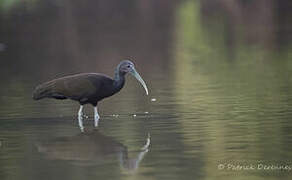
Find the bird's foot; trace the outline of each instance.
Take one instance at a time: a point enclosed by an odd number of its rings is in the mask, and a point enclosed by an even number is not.
[[[100,117],[97,115],[95,115],[94,118],[94,126],[97,127],[98,127],[98,125]]]
[[[83,134],[84,132],[84,127],[80,127],[80,130]]]

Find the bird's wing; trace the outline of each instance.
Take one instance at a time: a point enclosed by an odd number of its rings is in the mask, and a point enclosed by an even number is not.
[[[94,85],[90,79],[90,77],[94,75],[92,74],[77,74],[79,75],[68,76],[61,78],[56,81],[55,88],[56,92],[57,92],[69,98],[76,99],[80,99],[94,95],[96,93],[97,89],[99,89],[101,85],[101,81],[100,83],[94,83]]]

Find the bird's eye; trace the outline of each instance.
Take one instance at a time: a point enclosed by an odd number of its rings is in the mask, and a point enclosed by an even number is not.
[[[128,65],[127,68],[130,68],[132,66]]]

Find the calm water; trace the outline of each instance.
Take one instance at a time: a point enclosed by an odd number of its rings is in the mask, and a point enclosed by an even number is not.
[[[184,179],[243,179],[264,180],[292,179],[292,96],[291,11],[288,1],[239,1],[231,3],[224,1],[169,1],[166,5],[165,1],[124,1],[119,3],[114,1],[48,1],[40,0],[15,1],[5,0],[0,2],[0,165],[0,179],[9,180],[60,179],[64,180],[95,179],[167,179],[171,180]],[[45,100],[36,102],[31,99],[31,94],[34,87],[41,82],[65,75],[83,72],[101,72],[111,76],[116,65],[122,58],[130,58],[135,62],[136,68],[145,80],[150,91],[150,95],[146,96],[142,87],[130,75],[122,92],[99,103],[99,111],[101,118],[98,130],[93,130],[93,107],[86,106],[85,111],[89,118],[84,121],[86,132],[80,133],[77,119],[78,103],[70,101]],[[146,142],[148,133],[152,136],[149,151],[140,150]]]

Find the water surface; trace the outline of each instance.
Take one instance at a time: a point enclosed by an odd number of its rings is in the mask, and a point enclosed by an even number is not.
[[[0,179],[7,180],[26,179],[30,180],[39,179],[163,179],[244,179],[267,180],[290,179],[292,174],[292,123],[292,97],[291,24],[289,20],[291,14],[286,2],[267,1],[227,3],[223,1],[171,1],[167,3],[160,1],[123,2],[119,3],[112,1],[42,1],[11,1],[7,0],[0,3],[0,95]],[[79,131],[77,117],[78,103],[70,101],[45,100],[36,102],[31,99],[32,90],[39,83],[65,75],[83,72],[101,72],[113,76],[115,66],[123,58],[131,58],[135,63],[137,69],[149,87],[150,95],[146,96],[143,89],[135,79],[129,76],[125,86],[120,93],[101,102],[98,107],[101,118],[98,130],[93,130],[93,108],[87,105],[84,112],[90,117],[84,120],[86,134]],[[152,136],[149,151],[142,151],[141,147],[146,143],[148,133]]]

